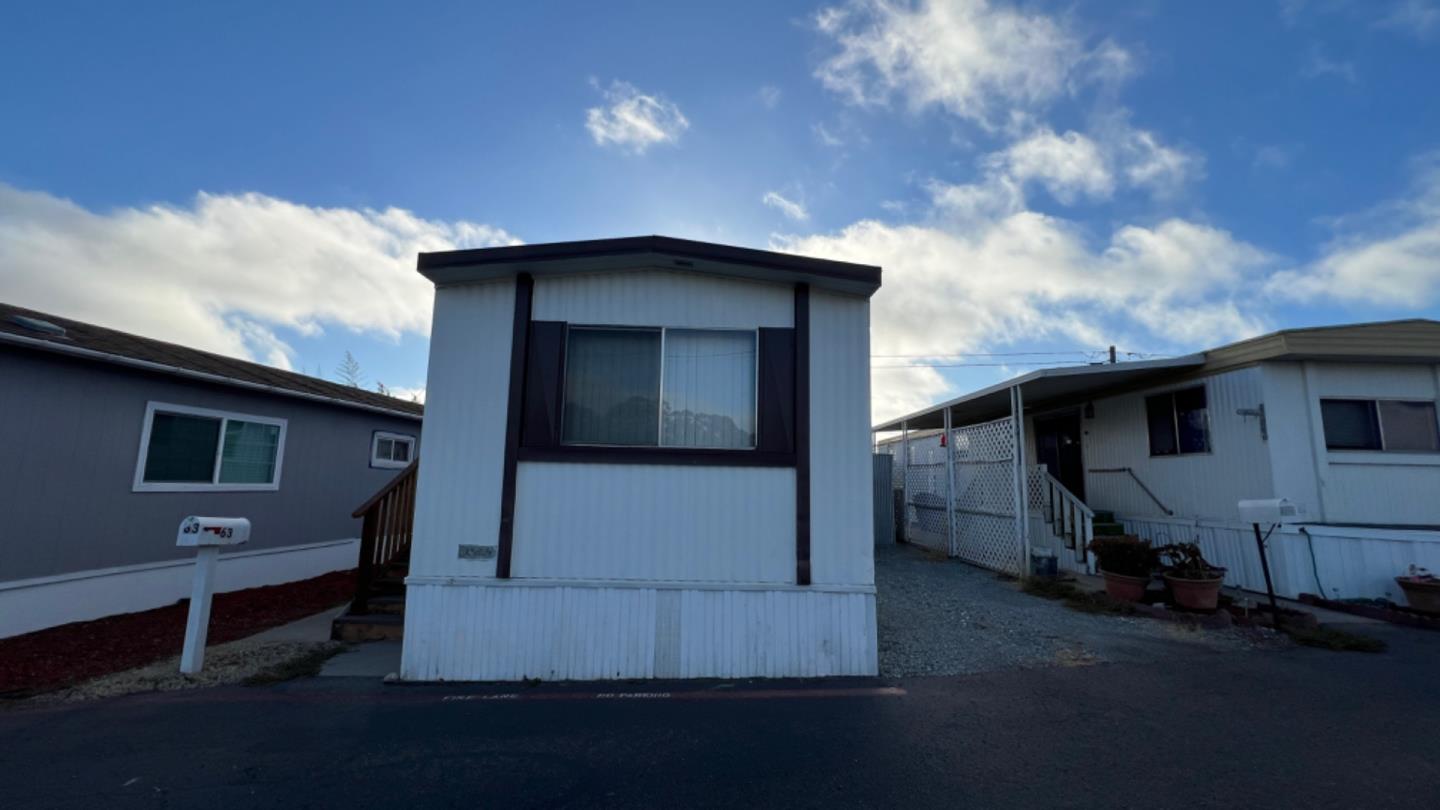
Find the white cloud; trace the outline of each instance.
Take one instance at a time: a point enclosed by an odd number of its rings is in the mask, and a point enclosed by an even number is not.
[[[766,205],[776,209],[789,219],[796,221],[805,221],[809,219],[809,213],[802,203],[789,199],[775,191],[767,191],[762,198],[762,202]]]
[[[898,97],[914,110],[935,106],[990,129],[1025,120],[1025,114],[1042,108],[1082,83],[1118,80],[1133,70],[1129,53],[1108,40],[1089,50],[1078,36],[1052,17],[993,5],[985,0],[925,0],[916,4],[856,0],[849,5],[827,8],[815,15],[816,28],[839,48],[820,64],[815,74],[824,86],[856,105],[885,105]]]
[[[1153,132],[1123,127],[1116,140],[1116,148],[1128,182],[1131,186],[1148,190],[1157,196],[1166,197],[1176,195],[1187,182],[1203,172],[1203,159],[1188,151],[1162,144]]]
[[[816,123],[812,125],[812,130],[820,143],[828,147],[839,147],[844,145],[844,141],[837,135],[832,132],[822,123]]]
[[[775,109],[781,101],[782,95],[782,91],[779,87],[772,85],[763,85],[758,92],[758,97],[764,107],[768,109]]]
[[[1440,8],[1428,0],[1398,0],[1387,14],[1375,23],[1375,27],[1391,30],[1421,39],[1427,38],[1431,33],[1440,28]]]
[[[1038,180],[1060,202],[1070,204],[1080,195],[1096,198],[1108,198],[1114,191],[1114,181],[1107,160],[1098,144],[1090,138],[1072,131],[1060,136],[1045,128],[992,156],[992,164],[1020,182]]]
[[[1319,78],[1327,76],[1335,76],[1353,85],[1358,83],[1358,75],[1355,67],[1352,62],[1341,60],[1332,60],[1324,54],[1319,45],[1314,45],[1309,51],[1306,59],[1301,68],[1301,75],[1307,78]]]
[[[1397,307],[1412,311],[1440,304],[1440,153],[1423,156],[1414,162],[1414,186],[1407,197],[1390,202],[1360,216],[1339,220],[1339,234],[1310,265],[1276,274],[1267,287],[1270,293],[1304,302],[1323,298],[1345,303]]]
[[[259,194],[200,194],[187,206],[160,205],[95,212],[55,196],[0,184],[0,279],[8,302],[198,348],[289,368],[292,351],[273,331],[280,326],[311,335],[331,326],[393,338],[405,333],[428,335],[433,297],[431,284],[414,271],[416,252],[519,243],[503,230],[482,224],[427,220],[395,207],[383,210],[310,207]]]
[[[586,110],[586,127],[596,144],[603,146],[612,145],[635,154],[642,154],[656,144],[674,144],[689,127],[689,122],[674,103],[657,94],[646,94],[627,82],[614,81],[603,93],[607,105]]]
[[[1273,260],[1264,252],[1215,227],[1175,218],[1148,227],[1123,225],[1097,246],[1075,223],[1016,207],[1007,212],[993,202],[967,208],[967,218],[952,219],[949,206],[955,200],[985,196],[961,187],[936,187],[935,215],[925,224],[894,225],[862,220],[836,233],[775,239],[775,248],[815,256],[878,264],[886,270],[885,284],[872,301],[872,349],[875,353],[934,356],[1001,346],[1022,339],[1067,339],[1089,347],[1107,344],[1195,348],[1260,333],[1266,324],[1251,293]],[[876,370],[872,376],[876,420],[892,417],[950,392],[933,368]]]

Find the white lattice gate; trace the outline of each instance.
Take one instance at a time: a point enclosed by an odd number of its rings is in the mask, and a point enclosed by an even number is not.
[[[909,465],[896,465],[897,488],[903,488],[905,493],[906,515],[905,538],[907,542],[933,549],[949,555],[948,526],[945,513],[946,496],[945,481],[945,448],[940,446],[938,432],[909,440]]]
[[[1017,575],[1022,574],[1023,552],[1017,530],[1015,454],[1016,434],[1011,417],[953,429],[954,473],[954,494],[956,517],[956,548],[953,553],[961,559],[991,569]]]

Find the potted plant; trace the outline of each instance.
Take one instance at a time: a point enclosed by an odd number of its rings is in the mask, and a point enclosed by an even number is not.
[[[1087,549],[1096,556],[1099,569],[1105,581],[1106,593],[1112,598],[1123,601],[1136,602],[1142,599],[1157,563],[1157,556],[1150,543],[1134,535],[1097,536],[1089,545]]]
[[[1215,611],[1218,606],[1218,598],[1226,569],[1211,564],[1205,560],[1198,545],[1194,543],[1180,543],[1158,549],[1158,554],[1167,561],[1163,576],[1172,594],[1175,604],[1181,607],[1196,610]]]
[[[1440,578],[1423,568],[1412,564],[1407,575],[1396,577],[1396,581],[1403,590],[1408,605],[1415,610],[1440,614]]]

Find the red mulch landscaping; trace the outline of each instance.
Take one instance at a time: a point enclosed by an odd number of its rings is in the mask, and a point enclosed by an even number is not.
[[[68,624],[0,640],[0,696],[20,696],[66,687],[92,678],[145,665],[181,653],[189,603],[188,598],[167,607]],[[355,570],[332,573],[301,581],[218,594],[213,597],[207,646],[233,641],[314,614],[348,601],[354,594]]]

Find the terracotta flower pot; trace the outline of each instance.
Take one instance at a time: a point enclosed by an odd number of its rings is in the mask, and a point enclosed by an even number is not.
[[[1408,606],[1414,609],[1427,612],[1440,613],[1440,581],[1420,580],[1401,576],[1396,577],[1396,581],[1403,590]]]
[[[1223,572],[1213,578],[1201,580],[1175,577],[1168,573],[1163,576],[1169,586],[1175,602],[1179,606],[1187,609],[1212,611],[1217,609],[1219,593],[1223,582]]]
[[[1120,601],[1131,602],[1139,602],[1143,597],[1150,580],[1150,576],[1140,577],[1113,573],[1102,569],[1100,573],[1104,576],[1106,593],[1112,598]]]

